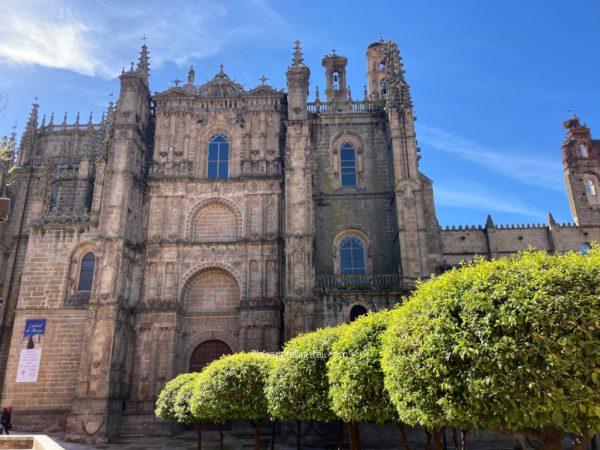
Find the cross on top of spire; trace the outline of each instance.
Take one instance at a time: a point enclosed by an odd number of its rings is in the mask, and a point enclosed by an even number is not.
[[[265,83],[268,79],[264,74],[258,79],[261,83],[261,85],[265,85]]]

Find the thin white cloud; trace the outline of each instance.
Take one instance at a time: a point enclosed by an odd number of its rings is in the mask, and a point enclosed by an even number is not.
[[[481,187],[471,186],[458,188],[446,187],[437,187],[434,189],[436,205],[457,208],[473,210],[491,214],[496,213],[508,213],[527,217],[544,218],[545,214],[540,210],[524,203],[520,199],[502,194],[486,192],[482,191]]]
[[[513,152],[503,152],[485,147],[454,133],[443,130],[439,128],[421,124],[418,129],[418,138],[421,143],[430,148],[448,153],[465,160],[482,166],[507,178],[517,180],[527,184],[553,191],[562,191],[562,170],[560,161],[529,157]]]
[[[290,30],[278,14],[263,0],[233,0],[218,2],[207,0],[172,0],[166,3],[161,0],[137,1],[97,0],[84,2],[73,0],[1,0],[0,15],[4,19],[0,31],[0,60],[15,64],[35,64],[47,67],[65,69],[88,75],[97,75],[107,78],[114,76],[123,65],[136,58],[143,35],[147,36],[151,54],[151,65],[156,68],[166,61],[172,61],[185,66],[190,60],[215,55],[227,46],[250,40],[272,41],[275,35],[291,41]]]

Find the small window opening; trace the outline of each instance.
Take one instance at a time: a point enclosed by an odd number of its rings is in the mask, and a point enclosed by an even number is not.
[[[333,75],[333,89],[338,90],[339,90],[339,74],[338,72],[334,72]]]
[[[582,157],[588,157],[588,153],[587,148],[584,143],[579,145],[580,152]]]
[[[594,180],[588,179],[585,180],[586,186],[586,188],[589,195],[594,196],[597,194],[595,185],[593,181]]]

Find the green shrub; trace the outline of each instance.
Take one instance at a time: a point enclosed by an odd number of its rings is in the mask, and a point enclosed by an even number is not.
[[[529,252],[512,257],[489,261],[480,260],[420,284],[409,302],[394,312],[383,341],[383,366],[386,387],[401,420],[430,428],[441,426],[524,432],[554,446],[565,432],[589,435],[600,430],[600,250],[595,246],[586,257],[580,254],[550,255],[543,252]]]
[[[239,353],[225,356],[211,363],[204,369],[195,385],[191,405],[192,416],[206,418],[219,423],[237,419],[247,421],[255,428],[255,447],[258,448],[260,435],[260,422],[269,418],[267,403],[264,393],[264,385],[275,356],[262,353]]]
[[[197,374],[191,373],[184,373],[169,381],[161,392],[156,402],[155,413],[156,417],[163,420],[178,420],[174,409],[176,397],[178,394],[181,387],[196,378]]]
[[[384,385],[384,379],[381,367],[381,357],[380,353],[382,335],[386,328],[391,311],[376,312],[361,317],[345,328],[338,341],[333,344],[331,357],[327,364],[328,370],[329,390],[333,412],[345,422],[370,422],[381,423],[396,420],[396,414]]]
[[[274,364],[268,378],[265,390],[271,416],[281,420],[311,420],[327,422],[337,418],[332,411],[328,394],[327,363],[329,359],[332,345],[338,338],[344,327],[322,329],[295,337],[288,342]]]

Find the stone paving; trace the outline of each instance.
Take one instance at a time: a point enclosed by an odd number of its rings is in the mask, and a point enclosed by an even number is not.
[[[147,449],[160,450],[197,450],[196,432],[187,432],[171,437],[149,437],[129,438],[113,443],[96,445],[65,442],[61,435],[49,435],[53,440],[67,450],[91,450],[98,449],[131,450],[143,450]],[[225,450],[232,450],[253,449],[253,439],[249,437],[247,438],[235,438],[226,434],[224,444]],[[219,436],[217,431],[203,431],[202,450],[219,450]],[[261,449],[267,450],[271,448],[270,443],[270,439],[268,436],[261,439]],[[284,448],[276,444],[275,448],[279,450]],[[27,434],[25,433],[13,433],[16,434]]]

